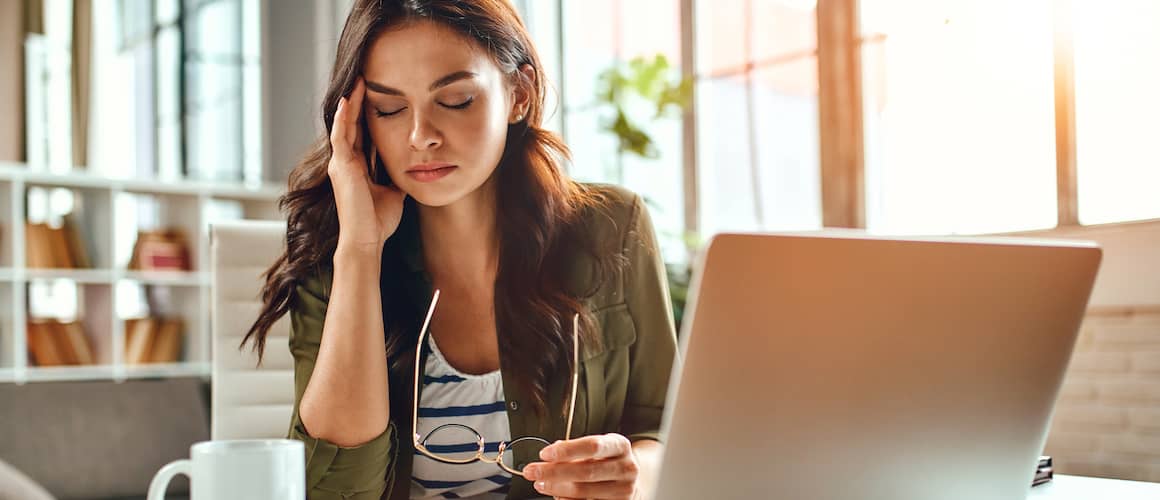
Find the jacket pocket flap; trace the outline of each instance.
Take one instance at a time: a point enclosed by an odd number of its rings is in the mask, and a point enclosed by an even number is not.
[[[586,361],[600,356],[610,351],[631,346],[636,340],[635,325],[626,303],[620,303],[597,309],[593,314],[596,323],[602,330],[602,345],[597,348],[585,348],[581,358]]]

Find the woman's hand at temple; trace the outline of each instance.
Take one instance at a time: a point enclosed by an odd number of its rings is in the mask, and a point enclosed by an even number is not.
[[[383,244],[398,228],[402,217],[404,194],[397,187],[380,185],[374,182],[367,167],[368,159],[363,157],[362,150],[363,141],[371,139],[363,136],[363,127],[360,123],[360,118],[363,114],[363,99],[366,91],[364,80],[360,77],[350,95],[340,99],[335,115],[330,137],[333,152],[328,167],[328,173],[333,187],[340,228],[338,249],[380,251]],[[372,145],[370,161],[374,161],[378,153]]]

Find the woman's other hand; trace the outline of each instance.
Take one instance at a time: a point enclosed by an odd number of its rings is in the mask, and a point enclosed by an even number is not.
[[[578,438],[566,441],[558,441],[542,450],[540,456],[542,462],[530,464],[523,471],[525,478],[532,482],[539,493],[559,499],[600,499],[629,500],[637,498],[640,489],[638,484],[640,467],[629,439],[619,434],[606,434]]]

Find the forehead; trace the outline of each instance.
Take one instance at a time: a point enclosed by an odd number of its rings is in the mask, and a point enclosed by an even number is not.
[[[480,79],[486,81],[499,79],[499,70],[488,54],[470,39],[448,27],[431,21],[421,20],[407,23],[384,31],[371,43],[365,56],[363,72],[367,79],[401,89],[407,92],[426,91],[428,85],[440,78],[458,71],[469,71],[477,73]]]

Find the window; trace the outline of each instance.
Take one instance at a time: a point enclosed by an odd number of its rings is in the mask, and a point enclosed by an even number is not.
[[[1155,118],[1160,112],[1160,66],[1154,62],[1160,58],[1160,34],[1155,28],[1160,19],[1160,4],[1152,0],[1072,0],[1074,35],[1077,179],[1079,219],[1081,223],[1090,224],[1160,217],[1160,153],[1152,145],[1160,135],[1160,125]]]
[[[884,233],[988,233],[1055,227],[1057,214],[1052,32],[1050,0],[909,1],[905,0],[862,0],[863,44],[863,84],[867,229]]]
[[[260,180],[260,136],[256,129],[259,125],[259,53],[258,2],[238,0],[211,0],[198,3],[186,2],[183,29],[185,48],[183,61],[186,80],[185,115],[189,145],[187,170],[189,176],[199,179],[226,181]],[[251,142],[243,143],[244,138]]]
[[[580,181],[619,184],[641,194],[649,206],[666,261],[685,259],[684,232],[683,138],[680,118],[668,117],[652,120],[652,107],[630,105],[626,107],[630,118],[651,137],[660,152],[659,158],[642,158],[631,153],[619,153],[616,137],[603,128],[613,117],[609,109],[597,104],[598,74],[637,57],[651,58],[662,53],[675,68],[680,63],[680,0],[562,0],[557,6],[547,2],[517,2],[544,62],[551,86],[558,92],[558,102],[550,94],[544,127],[561,131],[572,153],[571,176]]]
[[[818,92],[815,2],[808,0],[703,0],[696,2],[696,83],[697,87],[699,218],[703,238],[722,231],[783,230],[813,229],[821,226],[818,124]]]
[[[152,178],[164,180],[186,179],[255,182],[261,180],[260,11],[261,2],[244,0],[122,0],[93,3],[94,106],[91,141],[95,166],[107,175]]]

